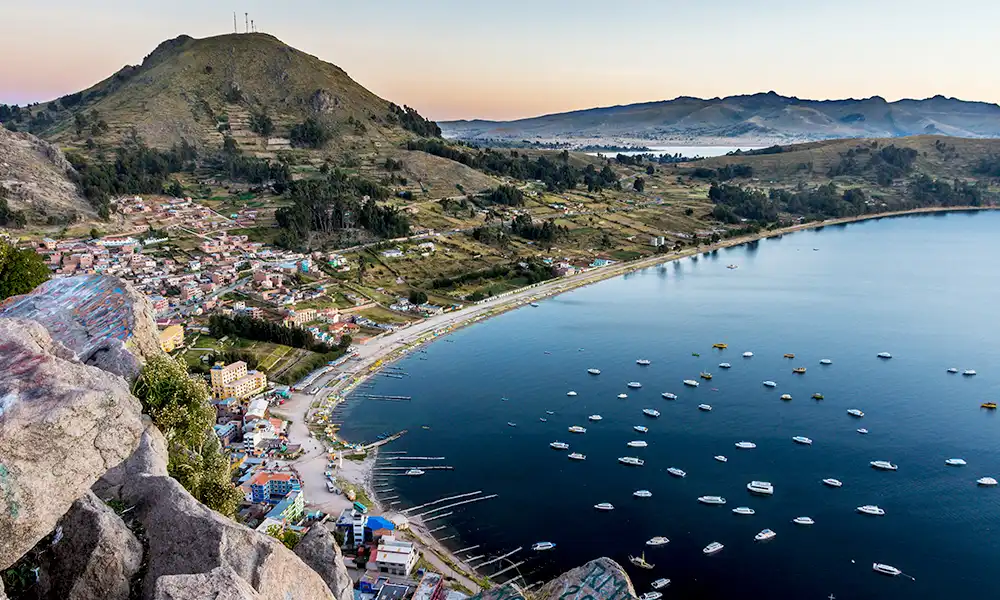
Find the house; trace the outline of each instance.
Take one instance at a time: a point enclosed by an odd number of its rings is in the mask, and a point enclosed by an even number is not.
[[[420,581],[411,599],[412,600],[441,600],[444,592],[443,579],[442,575],[432,572],[427,572]]]
[[[399,540],[392,536],[383,536],[376,550],[369,559],[368,568],[392,575],[404,577],[408,576],[415,565],[418,558],[416,550],[411,542]]]
[[[382,252],[382,256],[386,258],[398,258],[403,256],[403,252],[398,249],[390,249]]]
[[[218,399],[233,397],[238,398],[246,398],[264,390],[267,385],[266,375],[258,371],[248,371],[246,364],[242,361],[238,361],[227,366],[220,362],[215,364],[210,371],[211,385],[213,396]]]
[[[252,501],[256,503],[271,503],[275,504],[292,492],[301,490],[300,480],[293,472],[282,472],[262,471],[254,475],[249,484]]]
[[[237,438],[239,431],[238,424],[235,420],[227,423],[214,425],[213,428],[216,435],[219,439],[222,446],[227,446]]]
[[[302,519],[304,511],[304,496],[301,490],[293,490],[282,500],[267,514],[267,518],[286,523],[295,523]]]
[[[615,264],[615,261],[607,258],[595,258],[590,265],[592,267],[603,267]]]
[[[184,344],[184,326],[177,324],[167,327],[159,333],[159,342],[162,350],[167,353],[173,352],[178,347]]]
[[[395,524],[391,521],[383,517],[375,516],[369,516],[365,528],[367,531],[366,538],[375,541],[384,536],[393,534],[395,530]]]
[[[317,319],[317,312],[315,309],[307,308],[308,309],[293,310],[289,310],[283,321],[284,326],[302,326]]]
[[[336,528],[344,531],[346,539],[352,542],[355,547],[363,546],[365,539],[365,530],[369,517],[365,514],[352,507],[343,509],[336,522]]]

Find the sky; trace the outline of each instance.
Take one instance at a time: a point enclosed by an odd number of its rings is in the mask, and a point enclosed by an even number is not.
[[[0,104],[44,101],[89,87],[127,64],[138,64],[159,42],[182,34],[204,37],[232,32],[234,10],[242,31],[245,11],[255,20],[258,31],[273,34],[290,45],[341,67],[357,81],[385,99],[415,107],[433,120],[484,118],[504,120],[585,108],[694,96],[707,98],[770,91],[810,99],[860,98],[879,95],[889,100],[940,95],[991,102],[1000,102],[1000,80],[995,77],[1000,48],[1000,3],[993,0],[721,0],[680,2],[673,0],[333,0],[234,1],[230,0],[55,0],[11,2],[2,8],[4,28],[0,43]]]

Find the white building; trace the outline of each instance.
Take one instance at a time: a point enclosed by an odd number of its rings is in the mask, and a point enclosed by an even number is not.
[[[408,576],[416,564],[418,557],[412,543],[406,541],[398,540],[391,536],[383,536],[375,553],[369,563],[369,568],[373,568],[379,572],[403,577]]]

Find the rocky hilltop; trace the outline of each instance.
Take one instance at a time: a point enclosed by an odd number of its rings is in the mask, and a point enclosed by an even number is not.
[[[95,216],[94,209],[79,193],[71,178],[74,170],[58,148],[27,133],[12,132],[0,125],[0,197],[4,198],[12,211],[23,211],[29,221],[46,221],[50,216],[67,222],[78,218],[91,218]]]

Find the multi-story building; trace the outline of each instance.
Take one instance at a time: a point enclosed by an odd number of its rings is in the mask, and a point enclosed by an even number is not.
[[[301,490],[292,491],[282,500],[267,514],[267,518],[286,523],[295,523],[302,519],[304,512],[304,496]]]
[[[392,536],[383,536],[375,552],[369,562],[369,567],[380,572],[403,577],[408,576],[415,565],[418,558],[412,543],[397,539]]]
[[[213,397],[218,399],[234,397],[239,398],[245,398],[264,390],[267,385],[266,375],[259,371],[248,371],[246,364],[242,361],[238,361],[229,365],[225,365],[221,362],[214,365],[210,371],[210,375]]]
[[[162,350],[167,353],[172,352],[178,347],[184,344],[184,326],[175,324],[169,326],[160,332],[159,337],[159,342]]]
[[[294,310],[290,310],[284,319],[284,324],[287,326],[298,326],[300,327],[317,319],[317,314],[316,309],[308,309]]]
[[[251,498],[254,503],[272,503],[274,498],[279,501],[293,491],[301,490],[300,481],[294,473],[286,472],[279,472],[263,471],[256,474],[250,481]]]

